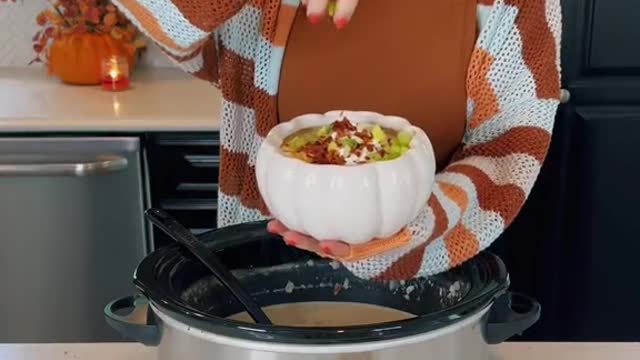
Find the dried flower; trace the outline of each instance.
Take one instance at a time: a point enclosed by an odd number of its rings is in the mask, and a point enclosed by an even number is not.
[[[36,56],[30,63],[43,61],[42,56],[46,60],[48,46],[52,40],[59,36],[67,34],[80,34],[87,33],[108,34],[129,44],[138,49],[144,48],[144,42],[137,38],[138,33],[136,29],[120,11],[108,0],[47,0],[51,5],[51,9],[45,9],[37,15],[36,22],[41,29],[33,36],[33,46]]]

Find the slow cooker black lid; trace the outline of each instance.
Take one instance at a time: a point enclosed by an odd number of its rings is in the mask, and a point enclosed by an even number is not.
[[[255,222],[218,229],[199,236],[236,274],[241,282],[261,306],[302,301],[340,301],[363,302],[391,307],[419,315],[413,319],[379,325],[326,328],[298,328],[249,324],[223,319],[244,309],[189,252],[176,244],[159,249],[148,255],[139,265],[134,276],[134,284],[163,312],[179,321],[202,330],[250,340],[306,344],[331,344],[393,339],[430,331],[450,325],[486,307],[498,296],[508,288],[508,274],[502,261],[495,255],[485,252],[453,270],[424,279],[416,279],[401,283],[366,281],[355,277],[342,267],[336,268],[334,263],[317,257],[309,253],[285,246],[281,239],[267,232],[265,222]],[[292,291],[269,291],[282,288],[290,282],[294,284],[313,280],[320,284],[330,283],[341,284],[345,278],[350,282],[347,291],[312,286]],[[454,284],[459,287],[458,295],[447,300],[442,291]],[[406,289],[413,289],[408,296]]]

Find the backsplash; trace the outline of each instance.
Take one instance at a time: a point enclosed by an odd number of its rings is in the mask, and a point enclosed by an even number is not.
[[[32,37],[38,29],[35,19],[37,14],[49,5],[46,0],[17,0],[14,2],[7,2],[0,0],[0,66],[26,66],[33,59],[34,55],[32,48]],[[140,63],[140,66],[162,67],[173,66],[167,58],[158,48],[149,41],[149,46]]]

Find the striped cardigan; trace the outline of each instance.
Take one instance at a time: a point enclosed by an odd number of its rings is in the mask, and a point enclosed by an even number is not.
[[[363,260],[343,264],[357,276],[370,279],[405,279],[442,272],[460,264],[491,244],[514,219],[531,190],[547,152],[560,94],[560,60],[561,14],[559,0],[478,0],[478,19],[480,31],[470,62],[467,79],[467,126],[461,149],[446,168],[437,175],[433,193],[421,213],[410,225],[412,240],[401,248]],[[284,48],[300,0],[113,0],[120,9],[186,71],[219,87],[223,95],[223,112],[221,126],[221,170],[219,196],[219,227],[266,218],[268,213],[258,192],[254,170],[257,150],[263,138],[278,121],[277,103],[278,83]]]

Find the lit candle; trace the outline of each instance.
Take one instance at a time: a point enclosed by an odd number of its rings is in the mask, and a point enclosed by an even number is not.
[[[102,70],[103,78],[102,85],[103,89],[111,91],[120,91],[128,89],[130,84],[128,63],[125,58],[118,56],[113,56],[102,61]]]

